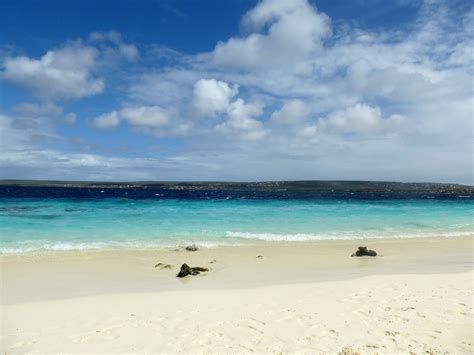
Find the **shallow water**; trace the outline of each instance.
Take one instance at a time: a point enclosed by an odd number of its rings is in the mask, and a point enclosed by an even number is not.
[[[123,190],[119,189],[82,189],[34,188],[25,193],[24,189],[4,188],[0,193],[0,253],[13,253],[40,250],[66,250],[122,247],[139,248],[182,245],[193,243],[204,246],[227,245],[268,241],[299,241],[337,239],[398,238],[441,236],[458,236],[474,234],[474,196],[466,195],[415,194],[339,193],[306,193],[219,191],[179,191],[140,189]]]

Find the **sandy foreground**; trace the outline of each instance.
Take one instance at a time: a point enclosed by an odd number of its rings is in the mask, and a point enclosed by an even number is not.
[[[325,242],[282,244],[260,244],[252,246],[203,249],[193,252],[172,250],[77,252],[14,255],[1,257],[1,308],[0,351],[4,353],[27,352],[105,352],[240,353],[244,352],[285,353],[451,353],[466,354],[474,352],[473,279],[473,237],[455,238]],[[183,261],[192,266],[210,267],[210,272],[179,280],[175,275]],[[374,258],[351,258],[350,254],[360,245],[366,244],[380,254]],[[171,269],[153,268],[158,262],[174,265]]]

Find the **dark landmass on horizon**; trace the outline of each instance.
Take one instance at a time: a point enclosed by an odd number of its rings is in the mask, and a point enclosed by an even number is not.
[[[296,181],[229,182],[200,181],[193,182],[159,181],[115,182],[66,181],[46,180],[6,180],[0,180],[0,186],[45,187],[90,188],[116,188],[124,189],[149,188],[175,190],[213,190],[248,191],[278,191],[301,192],[411,192],[450,193],[474,193],[474,186],[448,183],[411,183],[372,181],[320,180]]]

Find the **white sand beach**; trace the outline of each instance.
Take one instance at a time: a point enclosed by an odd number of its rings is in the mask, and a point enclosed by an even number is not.
[[[180,250],[117,251],[30,254],[2,256],[1,352],[9,354],[29,352],[52,353],[66,352],[101,353],[163,352],[174,353],[341,353],[345,354],[366,353],[449,353],[466,354],[474,352],[472,237],[454,238],[325,242],[284,244],[263,244],[254,246],[202,249],[195,252]],[[192,266],[210,267],[209,272],[179,280],[175,275],[183,261]],[[377,257],[350,258],[350,254],[360,245],[366,245],[380,253]],[[159,262],[175,265],[171,270],[152,267]]]

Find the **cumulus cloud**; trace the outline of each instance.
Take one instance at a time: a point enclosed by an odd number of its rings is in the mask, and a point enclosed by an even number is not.
[[[251,32],[245,37],[238,37],[232,38],[225,42],[219,42],[211,56],[211,60],[217,65],[235,69],[250,70],[270,68],[276,65],[296,65],[299,69],[302,61],[321,48],[322,42],[331,32],[330,20],[327,15],[319,12],[305,0],[290,1],[286,0],[265,0],[259,3],[243,17],[243,26]],[[292,70],[291,66],[286,70]]]
[[[102,92],[105,87],[105,83],[103,79],[95,77],[93,72],[99,52],[96,48],[84,45],[80,42],[71,42],[62,48],[57,50],[51,50],[38,59],[30,58],[25,56],[13,57],[7,58],[4,62],[4,69],[1,75],[5,79],[30,88],[35,92],[37,96],[48,99],[61,99],[80,98],[96,94]]]
[[[154,133],[158,135],[162,135],[173,132],[173,134],[178,135],[184,134],[191,126],[179,122],[173,127],[168,127],[170,123],[171,119],[174,114],[171,110],[166,110],[158,106],[129,106],[117,111],[115,110],[95,117],[91,122],[94,127],[101,129],[108,129],[116,127],[123,121],[127,122],[131,126],[140,131]],[[159,130],[165,127],[169,129],[165,131]]]
[[[214,79],[199,79],[194,85],[192,104],[191,105],[193,113],[197,116],[204,117],[212,117],[227,110],[229,106],[231,98],[235,96],[238,92],[238,88],[235,84],[232,88],[228,83]]]
[[[139,107],[131,107],[125,108],[120,111],[120,116],[130,124],[134,126],[159,127],[164,125],[168,123],[170,119],[170,113],[162,108],[157,106],[143,106]]]
[[[3,69],[0,73],[0,78],[31,89],[35,95],[49,104],[53,101],[69,99],[78,99],[102,93],[105,88],[105,79],[97,74],[100,65],[108,65],[120,58],[124,58],[129,61],[134,61],[139,55],[138,50],[135,45],[125,43],[120,33],[112,31],[113,32],[95,32],[90,35],[88,41],[79,40],[67,42],[63,47],[47,51],[41,58],[33,58],[25,56],[7,56],[3,62]]]

